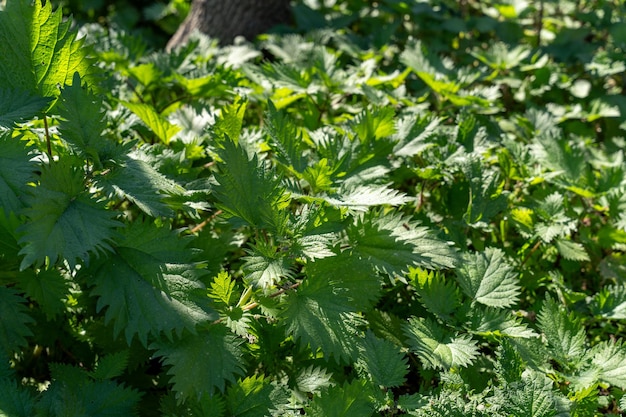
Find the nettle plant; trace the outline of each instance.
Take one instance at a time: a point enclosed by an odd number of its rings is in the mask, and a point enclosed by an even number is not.
[[[381,22],[393,13],[413,13],[410,26],[396,26],[374,39],[349,17],[353,29],[267,37],[256,47],[246,43],[224,48],[202,37],[171,53],[151,52],[136,37],[95,26],[85,26],[83,39],[52,5],[8,0],[0,18],[0,177],[0,414],[11,416],[296,416],[595,416],[626,409],[625,285],[626,187],[617,85],[624,72],[612,57],[621,34],[607,21],[612,38],[583,65],[569,66],[521,35],[516,45],[493,42],[489,49],[459,48],[468,38],[449,30],[430,51],[423,42],[397,40],[423,21],[447,22],[451,10],[381,3]],[[474,9],[461,11],[469,34],[481,39],[503,28],[493,12],[522,30],[525,12],[469,3]],[[327,21],[341,28],[350,14],[343,4],[325,10]],[[570,33],[567,19],[550,29]],[[321,11],[307,9],[311,17],[324,18]],[[587,79],[574,71],[594,70]],[[578,105],[571,96],[590,99]],[[550,77],[542,88],[536,80]]]

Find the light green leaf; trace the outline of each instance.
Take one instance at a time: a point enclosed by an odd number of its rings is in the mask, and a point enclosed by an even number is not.
[[[606,383],[620,388],[626,390],[626,347],[623,340],[619,341],[603,341],[594,346],[587,354],[586,357],[590,357],[592,365],[599,370],[599,380]]]
[[[366,373],[365,378],[371,379],[376,386],[380,386],[388,388],[400,386],[404,384],[406,375],[408,372],[408,363],[407,359],[399,347],[387,340],[378,338],[372,333],[368,332],[360,350],[359,359],[357,366],[361,365]]]
[[[593,314],[609,319],[620,320],[626,319],[626,285],[622,284],[623,285],[614,285],[605,287],[595,294],[592,300],[590,307]]]
[[[317,393],[322,389],[331,385],[332,378],[332,374],[323,368],[311,366],[304,369],[296,376],[295,383],[299,391],[306,393]]]
[[[242,129],[243,123],[243,119],[247,105],[247,101],[237,95],[233,103],[222,108],[220,117],[217,120],[212,130],[214,131],[220,140],[224,140],[228,138],[238,145]]]
[[[272,243],[268,244],[260,242],[255,245],[252,245],[251,250],[247,251],[249,255],[243,258],[245,262],[242,268],[245,275],[246,282],[256,287],[266,288],[271,287],[279,283],[282,279],[292,277],[294,273],[290,270],[293,265],[293,261],[287,257],[287,252],[278,252]]]
[[[308,165],[303,152],[305,148],[302,134],[298,134],[295,122],[288,117],[285,112],[278,111],[272,102],[268,101],[268,110],[265,122],[265,130],[270,138],[269,145],[276,153],[276,159],[286,166],[291,168],[300,173],[304,172]]]
[[[398,214],[390,213],[383,214],[377,211],[371,211],[358,217],[355,223],[348,227],[347,234],[351,247],[351,252],[369,261],[374,267],[392,275],[401,275],[408,271],[409,266],[419,266],[427,268],[434,268],[438,267],[451,268],[456,264],[457,256],[454,248],[445,242],[436,238],[427,228],[421,227]]]
[[[393,108],[389,107],[373,108],[369,108],[365,109],[355,116],[354,120],[352,121],[351,126],[358,138],[362,143],[366,143],[386,137],[390,136],[395,133],[395,127],[394,118],[395,114]]]
[[[342,386],[329,388],[323,391],[321,395],[315,396],[306,412],[306,416],[317,417],[370,417],[374,411],[374,407],[370,400],[368,391],[366,387],[366,381],[356,380],[351,383],[347,383]]]
[[[123,101],[122,104],[138,116],[153,132],[164,144],[168,144],[173,136],[182,129],[178,126],[174,125],[157,112],[152,106],[144,103],[132,103]]]
[[[479,352],[475,341],[467,334],[462,335],[454,334],[433,321],[421,318],[412,317],[404,326],[404,330],[410,349],[417,354],[426,368],[435,368],[448,369],[456,367],[464,367],[470,365]]]
[[[461,295],[457,285],[452,281],[445,278],[445,276],[434,271],[428,271],[419,269],[410,271],[420,299],[426,309],[437,316],[445,320],[452,318],[452,314],[456,311],[460,304],[461,299]]]
[[[90,65],[86,57],[86,49],[81,41],[76,39],[76,32],[70,29],[71,21],[64,18],[60,7],[53,13],[51,2],[31,2],[19,0],[8,0],[4,10],[0,11],[0,43],[7,46],[0,55],[0,85],[8,86],[20,91],[39,94],[44,97],[54,97],[58,95],[58,87],[70,84],[75,71],[85,76],[90,70]]]
[[[221,271],[213,280],[210,285],[210,289],[208,295],[209,297],[226,306],[231,306],[233,299],[234,291],[236,283],[227,272]]]
[[[489,247],[483,252],[467,253],[463,254],[463,261],[457,270],[456,278],[464,293],[475,301],[488,306],[502,308],[511,306],[516,303],[520,293],[520,286],[517,273],[506,258],[504,252],[499,249]]]
[[[208,329],[200,331],[195,335],[189,335],[172,343],[156,342],[149,347],[156,350],[155,356],[163,357],[164,364],[171,367],[168,372],[171,377],[173,388],[181,398],[197,398],[205,394],[211,395],[218,391],[224,391],[227,382],[235,383],[236,375],[242,375],[244,371],[241,351],[239,347],[240,342],[222,325],[212,325]]]
[[[512,344],[506,339],[502,339],[496,351],[497,361],[495,364],[495,369],[498,376],[501,381],[505,386],[521,380],[525,365],[521,356]]]
[[[568,313],[565,308],[548,297],[545,301],[537,317],[540,330],[544,333],[548,343],[548,347],[553,358],[564,366],[570,366],[580,363],[584,352],[586,340],[586,335],[585,330],[581,323],[580,319],[576,317],[574,313]]]
[[[519,338],[528,338],[539,337],[539,335],[526,325],[522,323],[521,318],[515,316],[510,312],[500,309],[495,308],[475,306],[470,313],[471,319],[468,325],[472,331],[482,335],[505,336]]]
[[[261,228],[266,227],[281,234],[287,220],[287,214],[285,210],[289,204],[290,199],[284,188],[272,170],[267,169],[259,162],[256,154],[250,159],[246,151],[229,139],[223,141],[222,146],[218,153],[222,161],[220,165],[220,173],[216,175],[217,185],[215,189],[215,196],[219,201],[219,207],[231,216],[237,217],[251,226]]]
[[[582,261],[582,262],[590,260],[589,256],[582,244],[568,240],[562,239],[555,239],[555,244],[559,252],[564,259],[575,261]]]
[[[32,189],[30,198],[31,204],[24,212],[30,220],[21,227],[22,236],[18,242],[23,246],[19,254],[24,256],[19,269],[23,270],[32,265],[39,267],[45,263],[52,265],[64,260],[73,268],[80,261],[88,263],[92,253],[111,250],[111,243],[114,236],[114,228],[121,224],[114,219],[115,213],[105,209],[105,203],[94,199],[85,188],[84,179],[85,173],[68,159],[61,159],[60,161],[42,167],[39,185]]]
[[[503,405],[504,410],[514,416],[543,417],[552,417],[557,414],[556,405],[554,400],[555,394],[552,390],[550,380],[543,380],[543,376],[530,376],[521,381],[508,386],[506,392],[506,400]]]
[[[265,416],[273,414],[280,410],[289,400],[289,396],[286,389],[276,384],[272,384],[270,380],[261,375],[248,377],[230,386],[226,395],[228,411],[230,415],[240,417],[252,417]]]
[[[337,192],[325,197],[320,197],[330,204],[337,207],[346,207],[352,210],[359,211],[366,211],[369,207],[382,205],[399,206],[411,200],[403,193],[383,185],[358,185],[356,186],[349,186],[340,188]]]

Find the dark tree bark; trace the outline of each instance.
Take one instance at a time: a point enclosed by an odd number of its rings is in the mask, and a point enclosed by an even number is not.
[[[230,43],[237,36],[243,36],[250,39],[276,25],[288,22],[290,17],[289,0],[192,0],[191,9],[187,17],[167,44],[167,50],[185,42],[194,30],[198,30],[212,37],[219,39],[221,43]]]

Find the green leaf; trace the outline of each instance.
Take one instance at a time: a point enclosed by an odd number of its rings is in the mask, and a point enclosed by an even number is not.
[[[219,141],[228,140],[228,138],[238,145],[243,125],[243,119],[247,105],[247,101],[238,95],[233,103],[222,108],[220,116],[217,120],[212,130],[217,134]]]
[[[551,388],[551,382],[548,380],[542,380],[543,376],[527,377],[522,381],[507,387],[506,394],[506,400],[503,405],[504,410],[510,415],[517,416],[540,417],[551,417],[557,414],[556,406],[554,398],[554,394]]]
[[[26,300],[15,291],[5,287],[0,287],[0,350],[9,355],[16,351],[27,344],[26,338],[34,335],[28,326],[35,321],[27,314],[28,308],[25,306]]]
[[[321,198],[330,204],[337,207],[345,207],[357,211],[366,211],[369,207],[382,205],[399,206],[410,200],[405,194],[396,190],[392,189],[385,185],[357,185],[355,186],[342,186],[337,192]]]
[[[73,268],[80,261],[88,263],[90,259],[90,253],[111,250],[110,243],[114,236],[114,230],[120,223],[114,220],[115,213],[105,209],[105,203],[94,199],[85,188],[84,179],[85,173],[69,160],[63,159],[57,162],[42,167],[39,185],[31,190],[31,205],[24,211],[30,221],[21,227],[22,236],[18,242],[23,246],[20,255],[25,255],[19,268],[23,270],[32,265],[38,267],[45,263],[52,265],[64,260]]]
[[[400,119],[397,123],[397,131],[394,137],[397,141],[394,150],[394,155],[402,157],[409,157],[420,154],[430,147],[435,146],[434,141],[428,141],[437,131],[442,119],[434,117],[423,117],[419,118],[413,115]]]
[[[418,269],[411,272],[420,300],[426,309],[437,316],[445,320],[452,318],[452,314],[460,307],[461,295],[457,285],[450,280],[445,278],[445,276],[434,271],[429,271]]]
[[[20,91],[40,94],[44,97],[54,97],[58,95],[58,87],[70,84],[75,71],[85,76],[90,70],[90,64],[86,57],[86,49],[81,41],[76,39],[76,32],[70,29],[71,21],[64,18],[60,7],[53,13],[51,3],[32,2],[17,0],[8,0],[4,10],[0,11],[0,43],[8,46],[0,56],[0,85],[8,86]]]
[[[59,270],[53,269],[47,270],[40,270],[36,272],[32,270],[26,270],[21,273],[19,277],[19,286],[28,296],[32,300],[36,302],[38,306],[50,321],[63,312],[66,306],[64,302],[70,292],[70,285],[67,279]]]
[[[211,298],[225,306],[230,306],[233,301],[236,283],[227,272],[222,271],[214,278],[210,285],[210,289],[208,295]]]
[[[199,398],[205,394],[211,395],[218,391],[224,392],[227,381],[235,383],[235,376],[244,374],[244,364],[239,346],[240,342],[222,325],[212,325],[207,329],[199,331],[197,335],[189,335],[172,343],[156,342],[149,347],[156,350],[155,356],[163,357],[163,364],[170,366],[168,373],[171,377],[173,388],[181,399],[190,398]]]
[[[82,84],[78,73],[75,73],[71,87],[67,86],[62,89],[57,105],[57,112],[61,119],[59,123],[59,129],[62,139],[67,142],[72,150],[81,157],[90,157],[99,169],[102,164],[98,153],[106,146],[102,142],[107,141],[101,136],[107,126],[102,100],[98,98]]]
[[[35,415],[34,409],[35,403],[35,397],[30,391],[19,385],[14,381],[7,378],[0,378],[0,415],[8,417],[31,417]]]
[[[138,392],[109,380],[101,381],[92,381],[84,370],[61,364],[51,365],[52,383],[43,394],[41,400],[37,405],[38,415],[112,417],[122,417],[132,415],[142,395]]]
[[[621,320],[626,319],[626,285],[614,285],[605,287],[595,294],[591,302],[590,308],[592,313],[597,316],[601,316],[605,318],[616,320]]]
[[[277,251],[275,246],[271,243],[265,243],[260,241],[248,251],[248,256],[242,258],[245,262],[242,268],[245,275],[245,281],[255,287],[268,288],[277,284],[284,278],[292,278],[294,273],[290,270],[293,265],[293,261],[288,258],[286,252]]]
[[[90,377],[96,380],[105,380],[120,377],[126,369],[128,365],[130,356],[130,351],[126,350],[123,350],[116,353],[109,354],[98,359],[97,363],[93,371],[89,373]]]
[[[509,307],[516,303],[520,293],[520,287],[518,276],[513,267],[506,258],[502,250],[489,247],[484,252],[464,253],[462,262],[456,273],[457,280],[464,293],[472,299],[484,305],[501,308]]]
[[[137,115],[152,131],[164,144],[168,144],[173,136],[182,129],[178,126],[174,125],[161,115],[150,105],[143,103],[134,103],[122,101],[121,103],[127,108]]]
[[[494,308],[475,306],[470,313],[470,318],[469,327],[472,331],[485,336],[505,336],[519,338],[532,338],[540,336],[522,322],[521,318],[513,316],[512,312]]]
[[[577,364],[581,361],[585,348],[586,336],[585,330],[580,320],[573,312],[568,313],[563,306],[559,305],[555,301],[548,297],[545,301],[537,317],[540,330],[543,332],[547,340],[549,350],[553,358],[564,366],[569,366]]]
[[[295,384],[298,390],[305,393],[317,393],[322,389],[331,385],[332,378],[332,374],[322,368],[311,365],[308,368],[302,369],[295,379]]]
[[[406,376],[408,372],[408,360],[402,352],[400,347],[387,340],[378,338],[372,333],[368,331],[360,351],[358,363],[366,373],[365,377],[371,379],[376,386],[380,386],[388,388],[398,387],[404,384]]]
[[[17,123],[21,123],[30,119],[39,114],[46,108],[50,101],[48,98],[40,97],[28,92],[14,89],[0,88],[0,127],[10,128],[14,127]]]
[[[314,351],[320,348],[328,360],[332,356],[338,363],[356,357],[358,340],[356,334],[356,325],[358,321],[355,312],[367,308],[376,298],[381,289],[379,280],[368,265],[355,257],[342,256],[340,257],[319,259],[307,265],[307,277],[297,291],[289,294],[283,316],[287,324],[287,332],[300,340],[303,345],[310,345]]]
[[[410,349],[417,354],[426,368],[435,368],[448,369],[456,367],[464,367],[470,365],[478,354],[478,348],[475,341],[467,334],[463,335],[454,334],[433,321],[421,318],[417,318],[413,317],[403,326],[403,330],[407,338]]]
[[[165,199],[171,195],[181,195],[185,192],[184,188],[159,172],[144,159],[138,152],[130,155],[121,162],[121,166],[116,166],[108,173],[98,178],[98,185],[104,188],[107,192],[129,200],[145,213],[152,217],[169,216],[174,212]]]
[[[354,120],[352,121],[351,126],[361,143],[366,143],[386,137],[390,136],[395,133],[394,112],[393,108],[389,107],[382,107],[384,108],[365,109],[355,116]]]
[[[276,157],[277,161],[299,173],[303,173],[307,168],[307,161],[304,155],[304,142],[301,134],[298,133],[295,123],[289,118],[285,112],[278,111],[272,102],[268,101],[268,111],[266,116],[264,128],[270,138],[269,145],[276,153]]]
[[[37,168],[29,152],[32,151],[32,147],[18,137],[13,137],[10,132],[0,132],[0,205],[6,215],[12,212],[18,214],[24,205],[24,196],[28,188],[26,184],[36,180],[35,173]]]
[[[268,228],[279,233],[283,230],[287,219],[287,214],[285,210],[289,204],[289,197],[272,170],[267,169],[259,163],[256,153],[250,160],[246,151],[231,140],[225,140],[218,154],[222,161],[220,165],[220,172],[216,177],[218,184],[215,189],[215,197],[221,202],[217,205],[231,216],[238,217],[251,226],[261,228]]]
[[[136,334],[142,344],[147,345],[148,335],[158,336],[161,331],[171,338],[171,332],[175,331],[180,336],[183,329],[194,331],[198,323],[215,320],[219,317],[209,306],[209,299],[205,296],[206,288],[199,279],[203,273],[196,264],[190,262],[191,253],[185,250],[184,242],[179,239],[165,227],[160,228],[149,223],[136,222],[125,230],[114,254],[87,272],[92,278],[95,285],[92,294],[98,296],[97,311],[106,310],[105,319],[106,323],[113,322],[113,329],[116,336],[123,330],[128,344]]]
[[[599,370],[599,380],[610,385],[626,390],[626,347],[623,340],[617,341],[603,341],[594,346],[587,354],[586,357],[591,358],[591,363],[595,368]]]
[[[495,366],[496,373],[501,381],[505,386],[521,380],[523,372],[525,368],[523,359],[519,353],[511,343],[506,339],[502,339],[496,351],[497,359]]]
[[[317,417],[370,417],[374,411],[374,407],[370,400],[368,390],[365,381],[356,380],[351,383],[347,383],[342,386],[329,388],[323,391],[321,395],[315,396],[306,412],[306,416]]]
[[[570,241],[571,240],[559,239],[558,238],[555,240],[555,244],[559,252],[564,259],[575,261],[580,261],[582,262],[590,260],[589,256],[583,245],[579,243]]]
[[[272,383],[262,375],[245,378],[230,386],[226,395],[229,415],[239,417],[253,417],[264,416],[276,413],[282,404],[287,404],[289,397],[286,390],[278,385]]]
[[[384,215],[376,211],[371,211],[358,217],[356,222],[346,230],[351,247],[351,252],[367,260],[375,267],[391,275],[401,275],[408,271],[409,266],[419,266],[427,268],[452,268],[456,263],[457,259],[455,250],[445,242],[438,239],[425,227],[421,227],[398,214],[390,213]]]

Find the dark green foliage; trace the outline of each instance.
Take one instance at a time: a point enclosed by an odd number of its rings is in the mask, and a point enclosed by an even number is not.
[[[7,49],[0,57],[0,413],[15,416],[441,416],[618,416],[626,407],[626,260],[626,210],[623,34],[624,6],[608,1],[519,2],[511,5],[489,1],[421,2],[378,1],[303,2],[295,5],[296,34],[266,36],[224,48],[200,34],[170,53],[150,49],[141,37],[118,30],[125,0],[113,2],[109,24],[74,25],[49,3],[9,0],[0,12],[0,39]],[[147,20],[164,23],[155,10],[138,3]],[[182,8],[180,1],[171,1],[162,19]]]

